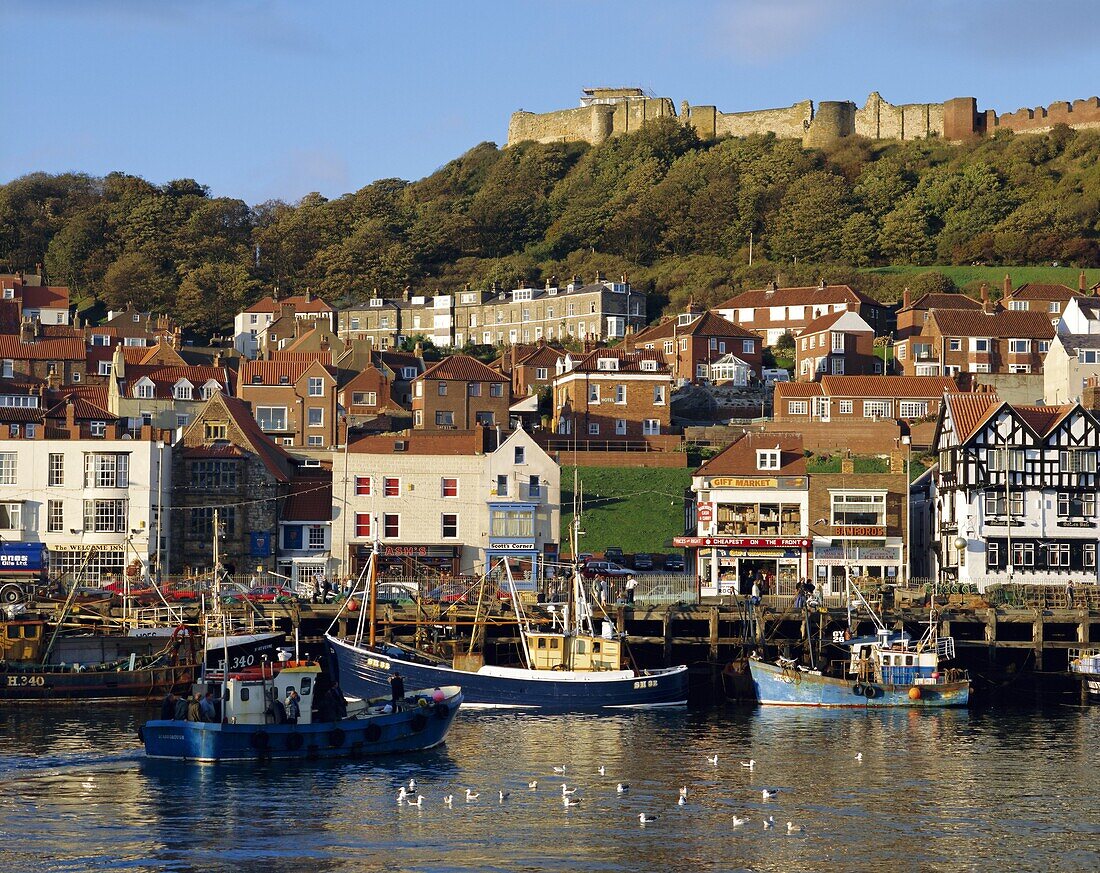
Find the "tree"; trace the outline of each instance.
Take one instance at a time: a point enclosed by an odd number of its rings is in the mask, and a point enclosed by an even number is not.
[[[850,213],[847,188],[842,178],[825,172],[812,172],[795,181],[788,187],[768,235],[768,247],[774,259],[819,262],[835,261],[840,255],[843,229]]]
[[[165,312],[172,310],[177,283],[148,255],[143,252],[130,252],[120,256],[107,268],[103,281],[102,299],[111,309],[122,309],[130,302],[143,311]]]

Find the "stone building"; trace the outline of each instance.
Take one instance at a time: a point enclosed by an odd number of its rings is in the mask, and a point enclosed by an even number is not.
[[[511,403],[510,379],[475,359],[465,355],[453,355],[429,367],[413,381],[413,394],[412,407],[414,427],[419,430],[470,430],[478,426],[510,428],[509,407]]]
[[[60,384],[79,384],[84,381],[86,370],[85,344],[83,339],[76,337],[48,338],[40,335],[41,327],[39,322],[24,323],[21,335],[0,335],[0,378],[39,384],[47,383],[52,379]]]
[[[628,350],[621,348],[601,349],[585,353],[568,353],[558,362],[553,387],[554,406],[553,427],[557,434],[605,440],[637,439],[671,433],[670,403],[671,373],[662,350]]]

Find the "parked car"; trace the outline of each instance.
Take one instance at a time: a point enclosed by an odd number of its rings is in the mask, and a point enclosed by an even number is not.
[[[654,563],[652,556],[648,553],[637,553],[634,557],[633,565],[636,570],[643,571],[649,571],[653,569]]]
[[[416,585],[408,582],[380,582],[376,590],[376,602],[383,603],[409,603],[414,602],[418,595],[418,589]]]
[[[625,556],[621,547],[614,546],[610,546],[605,549],[604,556],[604,560],[621,564],[625,562]]]
[[[616,563],[608,561],[595,561],[593,560],[586,563],[581,572],[582,576],[588,579],[592,579],[600,577],[610,577],[629,576],[633,572]]]
[[[265,586],[251,588],[240,583],[232,583],[222,587],[221,596],[223,602],[231,603],[236,602],[248,602],[259,603],[263,602],[292,603],[299,599],[297,594],[290,588],[283,586]]]
[[[685,562],[683,557],[679,554],[672,554],[665,557],[664,569],[669,572],[676,572],[681,573],[685,571]]]
[[[579,566],[582,566],[594,558],[593,553],[587,552],[582,552],[577,555],[575,563]]]

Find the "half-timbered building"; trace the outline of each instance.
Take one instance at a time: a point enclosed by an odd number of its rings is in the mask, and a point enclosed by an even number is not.
[[[1097,532],[1098,454],[1100,427],[1095,414],[1076,403],[1062,406],[1022,406],[1001,401],[995,394],[948,394],[941,409],[934,440],[939,462],[933,478],[934,562],[947,577],[984,589],[994,583],[1068,582],[1090,584],[1097,583]]]

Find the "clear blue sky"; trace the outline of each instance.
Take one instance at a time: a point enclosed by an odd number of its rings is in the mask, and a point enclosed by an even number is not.
[[[731,111],[787,105],[800,99],[851,99],[861,104],[872,89],[896,104],[975,95],[981,107],[1004,111],[1091,96],[1100,90],[1100,58],[1094,50],[1100,26],[1094,0],[699,0],[601,0],[416,2],[411,0],[1,0],[0,13],[5,62],[0,77],[0,107],[6,130],[0,149],[0,182],[34,171],[132,172],[157,183],[188,176],[208,185],[214,193],[259,202],[273,197],[293,201],[314,190],[335,197],[383,177],[419,178],[481,141],[505,141],[509,114],[517,108],[539,111],[575,106],[582,86],[639,85],[661,95]]]

